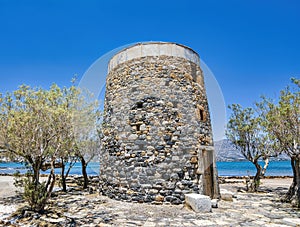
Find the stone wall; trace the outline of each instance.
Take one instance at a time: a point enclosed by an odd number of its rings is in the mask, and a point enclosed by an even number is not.
[[[164,203],[181,204],[184,200],[184,194],[193,192],[205,194],[203,187],[203,175],[206,168],[201,157],[203,149],[213,150],[212,133],[208,106],[201,68],[195,63],[180,57],[163,55],[161,56],[146,56],[131,59],[120,63],[111,68],[107,78],[106,86],[104,128],[104,136],[101,158],[100,178],[101,178],[100,192],[114,199],[141,202],[146,202],[158,204]]]

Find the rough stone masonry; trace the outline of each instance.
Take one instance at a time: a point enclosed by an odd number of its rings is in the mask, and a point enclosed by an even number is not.
[[[140,43],[123,50],[114,56],[109,62],[106,86],[104,113],[104,138],[101,152],[100,169],[100,193],[114,199],[136,202],[143,202],[157,204],[182,204],[185,199],[184,194],[193,193],[208,195],[212,198],[219,198],[219,187],[218,187],[210,117],[204,82],[198,54],[188,47],[179,44],[159,42],[160,43]]]

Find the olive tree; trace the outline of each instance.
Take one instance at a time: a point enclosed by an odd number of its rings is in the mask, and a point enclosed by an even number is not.
[[[263,131],[263,127],[261,125],[261,118],[256,116],[253,108],[243,108],[238,104],[233,104],[228,107],[232,110],[232,114],[227,125],[226,136],[241,153],[248,160],[254,165],[256,169],[256,173],[248,189],[252,191],[257,191],[261,178],[265,173],[268,166],[270,156],[273,155],[273,144],[270,140],[267,134]],[[259,159],[263,159],[265,163],[264,166],[260,166]]]
[[[87,167],[90,162],[96,158],[99,160],[100,140],[99,134],[100,126],[100,119],[101,115],[98,109],[98,102],[94,100],[89,92],[85,91],[80,91],[80,95],[78,96],[76,105],[74,105],[73,118],[72,122],[74,131],[76,146],[75,155],[81,163],[83,179],[84,179],[83,186],[84,189],[88,187],[89,179],[88,181]]]
[[[296,201],[297,206],[300,207],[300,88],[300,79],[292,79],[293,87],[288,87],[280,92],[280,96],[278,102],[265,98],[263,98],[262,102],[258,103],[258,105],[261,111],[262,115],[266,120],[266,128],[269,134],[274,140],[278,141],[279,147],[278,152],[283,152],[287,154],[290,158],[293,172],[293,181],[286,196],[285,201]]]
[[[24,196],[34,211],[42,212],[48,199],[49,199],[55,183],[55,173],[54,175],[55,162],[59,155],[60,151],[72,146],[72,131],[68,122],[70,117],[65,110],[65,99],[63,91],[55,83],[48,91],[40,88],[31,88],[22,84],[19,89],[12,93],[8,93],[0,98],[0,119],[1,123],[0,136],[2,138],[0,148],[8,152],[11,157],[16,157],[29,165],[30,170],[27,181],[25,183],[25,189]],[[40,170],[49,168],[51,169],[48,178],[45,182],[40,182]]]

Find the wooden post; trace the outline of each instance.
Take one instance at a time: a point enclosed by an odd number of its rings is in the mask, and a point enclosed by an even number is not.
[[[216,165],[214,152],[214,148],[210,146],[201,146],[199,154],[199,166],[202,165],[201,171],[203,175],[202,177],[203,191],[204,194],[211,197],[212,198],[219,198],[220,195],[218,181],[218,177]]]

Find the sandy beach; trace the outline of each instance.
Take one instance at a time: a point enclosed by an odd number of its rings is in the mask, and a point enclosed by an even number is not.
[[[24,206],[24,202],[15,192],[15,188],[13,185],[13,177],[9,176],[0,176],[0,225],[15,226],[33,226],[38,224],[40,226],[146,226],[300,226],[300,211],[292,207],[291,204],[281,203],[280,199],[287,190],[293,178],[281,178],[263,179],[259,193],[249,193],[242,191],[245,186],[244,179],[235,178],[225,179],[225,183],[220,184],[221,191],[231,192],[234,198],[218,201],[218,208],[213,208],[212,213],[196,213],[189,208],[183,205],[153,205],[116,201],[100,195],[96,192],[92,193],[86,191],[72,190],[68,193],[56,192],[54,196],[47,207],[49,211],[42,215],[38,214],[28,214],[23,218],[17,221],[9,216],[19,208]]]
[[[18,189],[14,187],[14,181],[12,176],[0,176],[0,198],[3,198],[12,196],[16,195],[16,192],[14,192]]]

